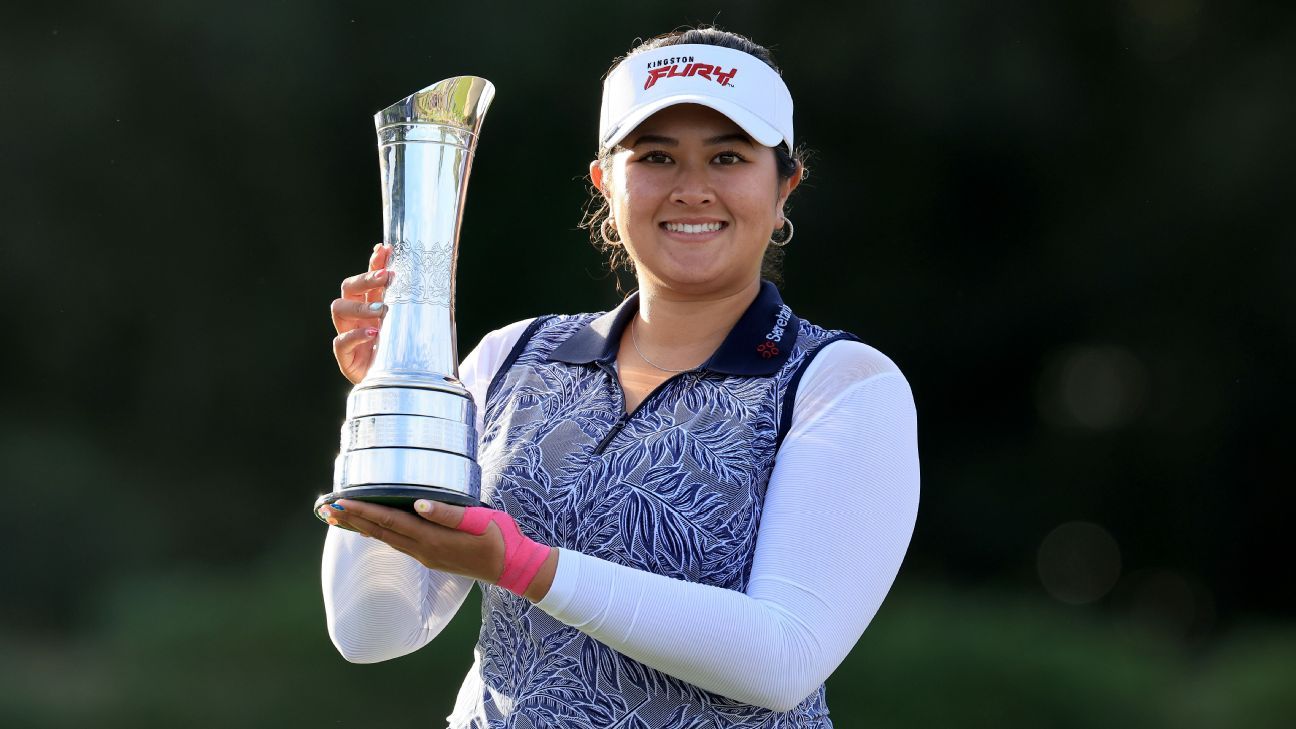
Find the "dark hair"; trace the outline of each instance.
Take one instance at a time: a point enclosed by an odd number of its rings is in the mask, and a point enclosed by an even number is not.
[[[671,45],[706,44],[738,50],[760,59],[776,72],[781,74],[769,50],[744,36],[714,27],[701,27],[662,34],[643,42],[631,49],[625,56],[615,59],[606,76],[624,60],[640,53]],[[591,185],[591,197],[580,225],[589,230],[592,244],[607,256],[609,269],[617,278],[617,289],[621,290],[619,270],[634,272],[634,265],[623,245],[610,245],[601,235],[603,224],[610,214],[610,205],[600,190]],[[809,171],[805,168],[806,151],[799,147],[790,153],[786,145],[780,144],[774,148],[777,172],[780,184],[791,178],[800,168],[803,180]],[[771,245],[766,247],[762,264],[762,277],[781,284],[784,249]],[[598,162],[603,167],[605,179],[609,173],[613,149],[599,147]]]

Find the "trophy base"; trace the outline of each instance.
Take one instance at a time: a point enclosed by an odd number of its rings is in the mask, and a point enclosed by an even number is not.
[[[343,499],[362,501],[391,507],[414,513],[413,503],[419,499],[424,499],[461,506],[485,506],[487,505],[464,493],[436,487],[392,484],[355,486],[320,496],[314,504],[313,510],[317,518],[324,521],[318,512],[321,507]]]

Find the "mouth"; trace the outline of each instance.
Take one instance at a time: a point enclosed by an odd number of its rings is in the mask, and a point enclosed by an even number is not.
[[[728,226],[728,222],[718,221],[696,221],[692,222],[676,221],[669,221],[658,224],[660,228],[672,234],[694,238],[702,238],[719,232]]]

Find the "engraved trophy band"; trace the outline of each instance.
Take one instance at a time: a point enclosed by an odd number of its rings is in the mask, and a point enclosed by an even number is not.
[[[343,498],[375,502],[412,510],[412,501],[422,498],[462,505],[480,505],[480,469],[476,462],[476,408],[471,396],[459,381],[454,305],[457,251],[467,183],[481,123],[494,95],[494,85],[482,78],[465,76],[446,79],[420,91],[375,114],[381,174],[385,239],[392,247],[387,266],[390,277],[383,297],[386,307],[370,369],[349,395],[333,477],[333,491],[316,499],[314,509]]]

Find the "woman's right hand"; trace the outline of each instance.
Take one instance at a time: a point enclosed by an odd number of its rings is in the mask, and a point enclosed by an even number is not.
[[[346,278],[341,285],[341,297],[331,303],[331,315],[337,334],[333,341],[333,350],[341,371],[353,384],[361,382],[371,365],[379,327],[386,310],[383,297],[389,274],[385,267],[392,251],[389,245],[377,244],[370,258],[367,272]]]

